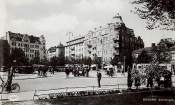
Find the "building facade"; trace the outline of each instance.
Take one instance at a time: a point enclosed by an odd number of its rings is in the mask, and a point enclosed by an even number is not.
[[[40,37],[38,37],[31,35],[16,33],[8,31],[7,33],[6,31],[6,36],[2,37],[2,39],[7,40],[9,45],[10,45],[10,52],[15,48],[19,48],[23,49],[24,52],[26,57],[28,57],[30,59],[35,58],[33,57],[39,56],[40,60],[47,58],[46,57],[46,43],[45,38],[42,34]]]
[[[137,59],[137,58],[141,53],[144,49],[145,50],[149,56],[153,57],[151,58],[155,57],[155,54],[162,53],[166,53],[166,55],[162,55],[161,57],[166,56],[166,59],[164,61],[165,64],[171,64],[172,67],[175,68],[175,40],[172,40],[172,38],[164,38],[166,39],[161,39],[159,43],[157,45],[154,43],[153,42],[151,47],[147,47],[136,50],[135,49],[132,53],[133,57],[133,59]],[[133,62],[136,63],[140,63],[138,62]]]
[[[60,44],[54,47],[49,48],[47,52],[47,57],[50,62],[50,59],[55,56],[58,57],[61,55],[59,54],[63,54],[65,57],[65,46],[64,45],[60,43]]]
[[[144,47],[144,43],[140,36],[139,37],[135,37],[134,32],[132,29],[126,27],[123,21],[121,16],[118,14],[116,14],[113,18],[112,22],[108,23],[109,24],[105,27],[104,28],[100,26],[99,28],[95,28],[95,30],[91,31],[86,35],[85,36],[85,43],[84,41],[85,49],[85,56],[89,56],[93,59],[94,56],[96,55],[101,58],[103,64],[109,64],[111,60],[115,57],[115,58],[118,63],[122,63],[124,60],[124,59],[129,61],[130,57],[132,51],[136,49],[142,48]]]
[[[3,66],[8,66],[9,65],[8,61],[9,63],[10,48],[10,46],[7,41],[8,40],[1,40],[0,38],[0,67]]]
[[[65,56],[67,60],[71,58],[77,59],[81,59],[82,57],[83,55],[84,57],[84,39],[85,37],[80,35],[79,36],[72,38],[70,38],[70,41],[66,42],[67,44],[65,47]],[[71,34],[72,37],[72,34],[71,33],[68,34],[70,35]]]
[[[102,64],[109,64],[111,60],[115,57],[116,60],[117,58],[117,62],[120,63],[124,61],[124,55],[127,62],[129,62],[131,54],[132,56],[132,51],[136,50],[137,49],[142,48],[144,47],[144,43],[140,36],[139,37],[135,37],[133,29],[127,28],[124,23],[121,16],[118,14],[116,14],[113,18],[113,19],[108,25],[104,27],[100,26],[100,27],[88,32],[84,37],[74,39],[67,42],[66,51],[67,51],[66,56],[72,55],[72,52],[74,56],[81,54],[83,54],[83,57],[91,57],[92,60],[95,56],[101,58]],[[75,48],[75,52],[73,52],[70,49],[75,47],[78,46],[77,49],[81,49],[77,53]]]

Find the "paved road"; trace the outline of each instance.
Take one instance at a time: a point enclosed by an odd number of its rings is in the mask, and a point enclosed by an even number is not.
[[[96,71],[90,71],[89,73],[89,77],[74,77],[71,73],[69,78],[66,78],[66,76],[64,72],[55,72],[55,74],[53,75],[49,73],[48,72],[48,76],[44,78],[38,77],[37,74],[16,74],[14,80],[13,78],[13,82],[16,82],[20,84],[20,87],[21,89],[19,93],[12,93],[8,94],[5,92],[4,91],[2,95],[1,93],[1,99],[7,99],[8,96],[13,95],[17,95],[19,96],[19,100],[28,100],[32,99],[34,94],[35,90],[44,90],[61,88],[70,87],[78,87],[93,86],[97,86],[97,84]],[[101,85],[107,85],[122,84],[126,84],[126,77],[125,77],[119,73],[115,75],[112,78],[107,76],[102,70],[102,76]],[[80,88],[72,89],[68,88],[68,90],[65,89],[59,90],[63,92],[68,91],[76,91],[86,89],[90,90],[97,89],[99,88],[87,87],[89,88]],[[0,74],[3,75],[4,79],[6,79],[7,75],[7,73],[5,72],[1,72]],[[104,87],[101,88],[101,89],[105,88],[105,89],[110,87]],[[113,88],[112,86],[109,88]],[[122,85],[121,87],[123,87]],[[125,85],[124,87],[126,87]]]
[[[82,88],[76,88],[60,89],[56,91],[40,91],[41,93],[38,92],[37,94],[47,93],[52,92],[63,92],[70,91],[89,90],[95,90],[113,88],[118,88],[117,84],[126,84],[127,80],[127,77],[123,75],[120,74],[122,73],[118,73],[111,78],[106,75],[105,74],[103,70],[102,72],[102,76],[101,85],[117,85],[115,86],[103,86],[100,88],[95,87],[94,89],[93,86],[97,86],[97,84],[96,71],[90,71],[89,76],[90,77],[75,77],[71,74],[70,73],[70,78],[65,78],[66,76],[64,72],[57,72],[53,75],[49,73],[48,72],[48,76],[44,78],[40,78],[36,75],[38,74],[16,74],[15,79],[14,77],[13,82],[18,82],[20,85],[21,89],[19,93],[10,93],[3,92],[0,96],[1,99],[6,99],[11,95],[16,95],[19,97],[19,101],[28,100],[34,99],[33,98],[36,89],[37,91],[42,90],[55,89],[69,87],[81,87],[92,86],[93,87]],[[4,75],[3,76],[5,80],[7,76],[7,73],[3,72],[0,72],[0,75]],[[120,88],[127,88],[127,86],[125,85],[120,85]],[[172,79],[172,80],[175,84],[175,77],[173,74]],[[37,99],[36,96],[35,99]]]

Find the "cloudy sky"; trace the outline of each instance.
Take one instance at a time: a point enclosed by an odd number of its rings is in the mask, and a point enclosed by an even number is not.
[[[17,33],[27,34],[37,36],[44,35],[46,39],[47,48],[58,45],[61,41],[64,45],[69,39],[67,35],[68,30],[72,32],[74,36],[84,35],[88,33],[88,31],[92,30],[100,26],[105,26],[112,21],[112,17],[117,13],[121,15],[126,26],[133,29],[136,36],[141,36],[141,37],[145,43],[146,48],[152,44],[150,43],[158,43],[164,34],[164,38],[172,38],[175,40],[174,32],[170,31],[154,30],[150,31],[146,30],[145,25],[146,27],[146,21],[141,19],[136,15],[130,12],[130,10],[134,10],[135,5],[128,3],[132,0],[0,0],[0,37],[5,36],[5,32],[10,31]]]

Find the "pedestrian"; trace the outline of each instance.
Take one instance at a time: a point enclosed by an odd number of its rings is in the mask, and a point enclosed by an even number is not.
[[[41,71],[42,67],[40,66],[38,69],[38,76],[42,75],[41,74]]]
[[[89,68],[88,66],[87,71],[87,75],[85,76],[89,77],[90,66]]]
[[[128,66],[127,72],[128,70],[128,79],[127,77],[128,81],[127,79],[128,88],[131,89],[132,85],[131,72],[130,68]]]
[[[6,88],[7,92],[10,92],[11,90],[11,86],[14,73],[15,68],[12,66],[8,71],[8,76],[7,83],[7,87]]]
[[[135,84],[137,90],[140,85],[140,78],[138,77],[135,78]]]
[[[54,74],[55,67],[51,67],[51,74],[55,75]]]
[[[67,68],[65,69],[66,77],[67,78],[69,78],[69,69],[71,68]]]
[[[98,69],[97,74],[97,76],[98,86],[100,89],[101,85],[100,83],[102,75]]]
[[[83,67],[82,68],[82,74],[83,78],[85,75],[85,71]]]
[[[150,85],[151,89],[153,85],[153,81],[151,77],[149,77],[147,81],[147,89]]]

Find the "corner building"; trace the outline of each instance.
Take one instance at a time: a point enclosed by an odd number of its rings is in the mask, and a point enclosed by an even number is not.
[[[16,33],[8,31],[7,33],[6,31],[6,36],[2,37],[2,39],[7,40],[10,46],[10,52],[15,48],[19,48],[23,49],[24,52],[26,57],[28,57],[30,59],[35,58],[33,57],[39,56],[40,58],[40,60],[46,58],[46,43],[45,38],[42,34],[40,37],[38,37],[31,35]]]
[[[144,48],[144,43],[140,36],[136,37],[135,37],[133,29],[127,28],[124,23],[121,16],[118,14],[116,14],[108,25],[104,27],[100,26],[100,27],[88,32],[89,33],[85,35],[84,40],[84,51],[83,56],[91,57],[91,59],[93,59],[95,55],[96,55],[101,58],[102,62],[102,64],[106,64],[104,65],[110,64],[110,61],[114,58],[118,62],[116,63],[124,65],[123,64],[125,58],[125,61],[126,65],[132,64],[132,51],[133,51],[140,48]]]
[[[89,56],[93,59],[94,56],[96,55],[102,59],[102,63],[105,64],[109,64],[111,60],[115,57],[115,58],[119,64],[124,62],[124,57],[125,55],[126,63],[126,64],[130,64],[131,62],[132,54],[131,54],[133,50],[141,48],[144,48],[144,43],[140,36],[136,37],[135,37],[133,29],[127,28],[124,23],[121,16],[118,14],[116,14],[113,18],[112,22],[108,23],[108,25],[107,26],[103,28],[100,26],[99,28],[95,28],[93,31],[89,31],[89,32],[86,36],[85,34],[84,48],[84,52],[85,56]]]

